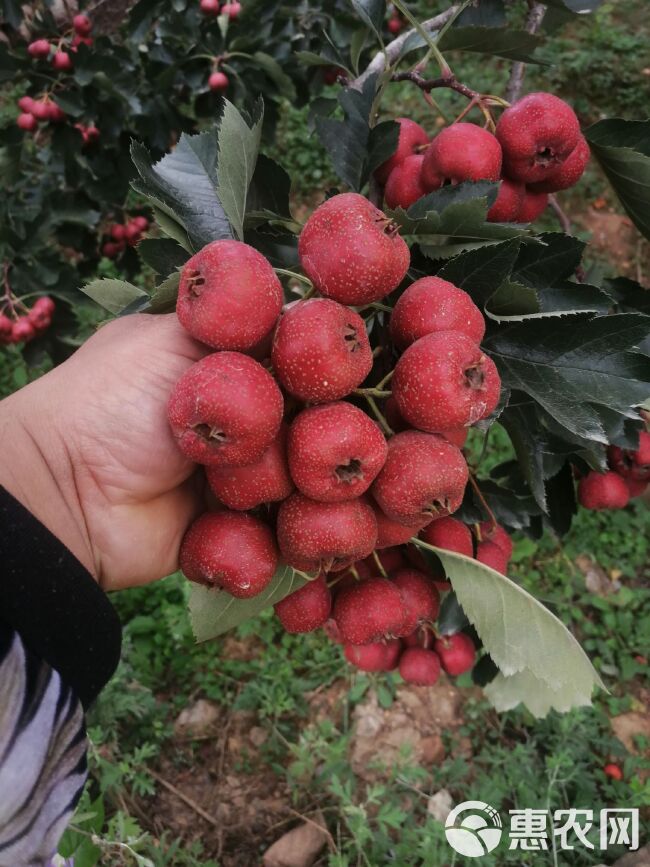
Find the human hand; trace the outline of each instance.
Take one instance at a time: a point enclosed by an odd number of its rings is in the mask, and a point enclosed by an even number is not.
[[[179,545],[188,525],[201,508],[201,486],[193,465],[179,453],[167,423],[166,404],[173,386],[187,368],[207,352],[185,333],[174,314],[166,316],[135,315],[116,320],[101,329],[64,364],[0,403],[0,440],[2,455],[0,482],[69,548],[107,591],[157,580],[177,569]]]

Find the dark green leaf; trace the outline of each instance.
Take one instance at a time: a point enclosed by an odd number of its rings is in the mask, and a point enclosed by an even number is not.
[[[470,4],[467,8],[463,10],[454,23],[453,27],[501,27],[505,24],[506,20],[504,0],[480,0],[479,4]]]
[[[246,206],[246,212],[262,212],[278,215],[282,217],[291,217],[289,200],[291,185],[291,180],[287,172],[276,162],[262,153],[258,159],[252,181],[249,188]]]
[[[605,0],[545,0],[547,5],[565,9],[577,14],[582,13],[589,13],[595,11]]]
[[[518,256],[521,243],[519,239],[514,239],[464,253],[448,262],[439,273],[440,277],[453,283],[468,293],[479,307],[483,308],[486,302],[510,275]]]
[[[188,258],[187,252],[174,240],[165,238],[152,238],[141,241],[138,246],[138,252],[145,263],[155,270],[157,274],[165,277],[185,264]]]
[[[648,314],[650,313],[650,290],[642,286],[637,282],[624,277],[618,277],[618,278],[605,280],[604,287],[622,311],[630,311],[634,310]]]
[[[452,591],[446,594],[442,602],[437,622],[437,626],[438,630],[441,635],[452,635],[461,631],[469,626],[469,621],[458,601],[455,593]],[[430,556],[437,556],[423,547],[420,552],[426,559]]]
[[[481,658],[472,671],[472,681],[479,686],[484,687],[488,685],[495,678],[500,671],[490,656],[487,654]]]
[[[218,197],[237,237],[242,241],[244,233],[244,221],[248,191],[253,176],[258,155],[262,128],[263,104],[260,99],[255,107],[255,115],[250,125],[231,102],[225,99],[225,105],[218,129],[218,162],[216,168]]]
[[[174,271],[161,283],[156,287],[150,299],[149,312],[154,313],[161,313],[172,312],[176,306],[176,302],[180,280],[180,272]]]
[[[386,12],[386,4],[385,0],[349,0],[359,16],[364,22],[369,27],[373,30],[380,39],[382,35],[382,27]]]
[[[448,29],[440,41],[439,46],[442,51],[461,50],[501,57],[508,59],[546,65],[544,62],[534,57],[535,50],[543,41],[542,37],[522,31],[490,27],[477,27],[469,26]]]
[[[548,514],[550,523],[557,534],[561,536],[567,533],[570,529],[572,520],[577,511],[577,506],[575,492],[575,484],[571,467],[569,463],[565,463],[562,469],[548,480],[546,484],[546,497],[548,505]]]

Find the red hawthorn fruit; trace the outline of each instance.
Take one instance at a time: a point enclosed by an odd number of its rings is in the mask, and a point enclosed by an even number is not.
[[[51,102],[48,98],[42,99],[34,101],[31,111],[31,114],[37,119],[43,121],[49,119]]]
[[[440,432],[440,435],[451,443],[462,449],[466,442],[469,432],[467,428],[462,428],[453,430]]]
[[[12,321],[4,314],[0,313],[0,340],[5,340],[11,336],[12,332]]]
[[[603,766],[603,771],[607,776],[611,778],[619,781],[623,779],[623,774],[622,770],[619,765],[611,763]]]
[[[215,16],[219,14],[219,9],[220,9],[218,0],[200,0],[200,9],[203,14]]]
[[[28,319],[37,332],[43,332],[51,325],[51,319],[54,309],[54,304],[49,297],[42,297],[34,303],[28,314]]]
[[[415,154],[405,158],[403,162],[394,168],[389,177],[385,187],[384,196],[386,205],[392,209],[400,207],[406,210],[415,202],[427,193],[421,179],[421,170],[424,156],[420,154]]]
[[[351,564],[368,556],[375,547],[377,536],[377,523],[372,508],[360,499],[334,503],[321,503],[309,499],[296,491],[280,505],[277,521],[277,538],[282,555],[291,566],[306,571],[342,571]]]
[[[52,59],[52,65],[55,70],[60,71],[70,71],[73,67],[72,59],[67,52],[59,50],[60,51],[56,51]]]
[[[149,227],[149,222],[148,218],[142,215],[138,215],[133,218],[131,222],[142,232],[146,231]]]
[[[433,686],[439,679],[441,667],[440,659],[434,651],[416,647],[409,647],[403,651],[399,663],[399,672],[403,680],[408,683],[420,686]]]
[[[409,542],[422,528],[422,524],[426,521],[428,524],[430,517],[423,518],[413,525],[409,525],[389,519],[373,501],[373,507],[377,521],[378,531],[378,536],[376,546],[378,550],[386,549]]]
[[[324,574],[320,574],[315,580],[309,582],[298,590],[288,595],[274,606],[274,610],[286,632],[293,634],[309,633],[323,626],[329,618],[332,605],[331,595]]]
[[[89,36],[83,36],[79,34],[75,34],[72,39],[70,46],[72,51],[76,53],[79,46],[82,44],[90,48],[93,44],[93,38]]]
[[[40,59],[48,57],[51,47],[49,41],[46,39],[39,39],[29,43],[27,50],[31,57]]]
[[[366,491],[381,469],[385,461],[388,448],[383,433],[375,422],[361,410],[349,403],[339,401],[309,408],[299,414],[290,427],[288,439],[288,458],[291,475],[296,486],[305,496],[324,502],[335,502],[357,498]]]
[[[380,550],[377,549],[363,561],[363,564],[368,566],[370,573],[369,577],[377,574],[377,564],[375,560],[375,554],[384,570],[388,575],[400,569],[407,568],[407,563],[399,547],[394,546]],[[376,509],[376,515],[379,510]]]
[[[543,181],[529,185],[529,190],[535,193],[552,193],[570,188],[577,184],[582,176],[590,158],[590,148],[585,138],[581,135],[577,145],[568,157],[551,173]]]
[[[390,318],[390,328],[391,338],[396,347],[403,350],[422,337],[432,333],[443,331],[456,331],[464,334],[478,344],[482,341],[485,333],[485,321],[481,312],[466,292],[449,282],[437,277],[424,277],[411,284],[400,297],[396,303]]]
[[[18,100],[17,103],[22,112],[29,114],[33,113],[33,109],[35,104],[35,100],[32,97],[25,95]]]
[[[595,471],[591,471],[578,482],[578,501],[585,508],[592,510],[604,510],[624,508],[629,502],[630,494],[623,478],[614,472],[599,473]]]
[[[497,524],[493,525],[491,521],[485,521],[479,524],[480,537],[480,541],[486,542],[487,541],[492,542],[501,548],[508,561],[511,559],[513,551],[513,543],[512,539],[506,530],[501,526]]]
[[[472,535],[470,529],[462,522],[452,517],[444,517],[434,521],[425,528],[420,534],[420,538],[426,543],[439,548],[455,552],[471,558],[474,554]]]
[[[299,239],[299,255],[304,271],[322,295],[346,305],[365,305],[383,298],[398,286],[406,274],[410,263],[410,250],[399,233],[397,225],[363,196],[356,193],[344,193],[332,197],[314,211],[305,225]]]
[[[126,230],[124,225],[120,224],[114,224],[110,229],[110,234],[112,238],[116,241],[124,241],[126,234]]]
[[[415,569],[431,576],[435,585],[439,592],[446,592],[451,586],[447,579],[441,562],[437,560],[437,564],[429,563],[425,558],[420,548],[414,544],[408,544],[405,549],[405,555],[408,562]]]
[[[356,312],[328,299],[310,299],[295,303],[286,309],[280,319],[275,332],[271,357],[274,370],[284,388],[300,400],[312,403],[322,403],[343,398],[361,384],[372,368],[373,358],[363,319]]]
[[[242,466],[207,466],[207,481],[214,494],[227,508],[237,511],[251,510],[264,503],[279,502],[287,498],[295,489],[289,473],[286,454],[287,427],[283,424],[277,436],[258,461]]]
[[[88,16],[82,14],[78,14],[73,17],[72,22],[74,30],[81,36],[88,36],[92,30],[92,23]]]
[[[488,180],[495,181],[500,180],[502,157],[501,145],[490,132],[473,124],[460,122],[444,128],[433,140],[426,151],[422,168],[422,180],[426,189],[435,190],[447,183],[457,184],[466,181]]]
[[[237,598],[250,598],[259,594],[267,587],[274,575],[278,564],[278,551],[270,528],[252,515],[224,511],[204,514],[193,523],[184,537],[180,551],[180,567],[185,576],[191,581],[210,587],[222,588]]]
[[[35,116],[30,113],[21,113],[18,117],[16,122],[18,127],[23,130],[28,132],[32,132],[38,127],[38,122]]]
[[[476,560],[489,567],[505,575],[508,569],[509,559],[502,548],[494,542],[490,541],[482,541],[477,544]]]
[[[137,225],[133,221],[129,221],[125,227],[125,238],[129,246],[135,246],[140,239],[141,235],[141,231]]]
[[[407,635],[413,632],[421,623],[433,621],[437,618],[440,608],[440,600],[439,595],[431,578],[422,572],[411,569],[402,569],[392,575],[391,579],[401,591],[405,613],[402,634]]]
[[[468,468],[460,450],[440,437],[416,431],[407,431],[396,435],[389,440],[387,461],[372,486],[372,494],[382,510],[390,519],[412,525],[433,518],[446,516],[459,508],[468,479]]]
[[[107,242],[102,247],[102,254],[108,258],[115,258],[124,248],[124,244],[123,242],[119,244],[115,243]]]
[[[431,626],[424,624],[402,639],[404,646],[408,648],[421,648],[431,650],[436,639],[435,634]]]
[[[644,494],[649,483],[644,480],[637,479],[630,477],[623,477],[629,491],[630,499],[638,497]]]
[[[211,90],[218,92],[222,92],[226,91],[229,85],[229,79],[227,75],[221,71],[215,71],[210,74],[208,81],[208,85]]]
[[[401,19],[397,17],[391,17],[387,23],[387,27],[390,33],[394,35],[400,34],[403,28],[403,23]]]
[[[239,16],[241,12],[241,4],[238,2],[231,2],[223,5],[221,9],[221,14],[228,15],[229,19],[232,21],[236,20]]]
[[[628,449],[622,449],[616,446],[611,446],[608,450],[608,456],[610,467],[617,473],[625,478],[631,478],[642,481],[650,481],[650,433],[641,430],[639,437],[639,445],[636,450]]]
[[[487,220],[491,222],[518,222],[526,191],[524,184],[506,179],[503,179],[500,184],[498,194],[494,203],[488,211],[487,216]]]
[[[65,112],[61,109],[59,105],[53,101],[51,101],[48,106],[48,119],[52,122],[56,123],[63,122],[66,118]]]
[[[398,587],[387,578],[375,577],[357,583],[338,594],[334,602],[333,615],[344,643],[355,645],[366,645],[402,635],[405,612],[401,593]]]
[[[382,186],[386,184],[393,170],[403,163],[406,158],[418,153],[419,149],[429,144],[429,138],[425,130],[417,123],[407,118],[395,118],[400,127],[397,148],[394,154],[375,171],[375,178]]]
[[[337,594],[347,587],[354,586],[360,581],[377,575],[377,567],[371,554],[368,557],[362,560],[355,561],[348,566],[343,570],[328,573],[328,577],[332,580],[331,589],[334,595]]]
[[[555,172],[577,146],[580,136],[579,122],[572,108],[564,101],[550,93],[537,92],[529,94],[504,111],[497,124],[495,135],[502,146],[504,174],[509,178],[529,184],[542,182]]]
[[[247,350],[264,338],[273,328],[281,312],[283,301],[282,286],[268,260],[250,245],[234,240],[218,240],[209,244],[188,260],[182,269],[176,310],[181,325],[196,339],[216,349]]]
[[[391,639],[386,641],[362,645],[346,644],[343,649],[345,658],[348,662],[359,670],[367,672],[377,672],[390,671],[396,668],[402,648],[400,639]]]
[[[533,193],[527,187],[526,189],[522,205],[517,218],[516,222],[521,223],[532,223],[541,215],[548,205],[549,198],[547,193]]]
[[[493,361],[484,354],[476,342],[460,332],[448,331],[426,335],[408,347],[397,363],[391,385],[401,415],[415,428],[433,433],[466,427],[490,415],[498,404],[501,385],[500,376]]]
[[[440,659],[442,667],[447,674],[455,677],[468,671],[474,666],[476,659],[476,649],[471,639],[465,633],[458,633],[448,636],[443,636],[435,642],[434,648]]]
[[[278,434],[283,414],[283,397],[274,379],[260,364],[247,356],[233,352],[220,352],[206,357],[191,366],[176,385],[169,400],[168,411],[172,432],[182,453],[195,462],[210,465],[245,465],[258,461]]]
[[[26,317],[23,317],[13,323],[11,335],[13,342],[27,342],[34,338],[36,332],[33,325]]]

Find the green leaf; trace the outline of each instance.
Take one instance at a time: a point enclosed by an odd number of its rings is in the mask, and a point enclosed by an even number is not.
[[[163,209],[153,206],[153,215],[159,227],[167,236],[175,241],[190,254],[193,252],[186,230]]]
[[[270,55],[264,52],[258,51],[253,54],[252,59],[267,75],[272,80],[281,96],[291,101],[295,100],[296,96],[295,87],[292,80],[283,70],[279,63]]]
[[[175,310],[180,280],[180,271],[174,271],[162,282],[156,287],[150,299],[149,310],[152,313],[160,313],[171,312]]]
[[[455,592],[452,591],[446,594],[442,602],[439,615],[437,621],[437,628],[439,633],[446,636],[455,634],[463,630],[469,625],[469,621],[459,602]]]
[[[281,565],[267,588],[259,595],[250,599],[237,599],[223,590],[210,589],[196,584],[191,585],[189,605],[191,624],[196,640],[200,642],[208,640],[222,634],[278,602],[286,596],[302,587],[306,582],[305,578],[288,565]]]
[[[478,4],[471,3],[468,7],[464,9],[454,22],[453,27],[502,27],[506,22],[506,18],[504,0],[483,0]]]
[[[585,134],[593,154],[598,161],[628,214],[638,229],[646,238],[650,238],[650,120],[640,121],[630,121],[619,119],[607,119],[598,122],[589,128]]]
[[[255,169],[252,181],[249,187],[246,204],[247,219],[251,213],[270,216],[275,215],[285,218],[291,218],[290,202],[291,179],[286,171],[276,161],[260,153]]]
[[[498,288],[510,275],[517,259],[521,242],[518,238],[464,253],[454,258],[443,267],[438,276],[451,282],[468,293],[481,309]]]
[[[510,60],[547,65],[544,61],[534,58],[535,49],[543,42],[543,38],[523,31],[491,27],[471,26],[450,28],[445,33],[439,43],[440,51],[460,50],[500,57]]]
[[[109,278],[105,278],[92,281],[84,286],[80,287],[81,291],[105,309],[116,315],[120,313],[131,304],[140,300],[146,300],[148,296],[143,290],[125,281]]]
[[[605,0],[545,0],[547,5],[562,9],[578,14],[590,13],[596,10]]]
[[[382,39],[382,31],[383,23],[386,13],[386,4],[385,0],[350,0],[351,4],[358,15],[368,27],[372,29],[380,40]]]
[[[455,553],[434,548],[416,539],[415,544],[425,552],[435,553],[442,561],[459,602],[500,672],[496,679],[486,689],[486,694],[500,711],[523,702],[536,717],[544,716],[553,708],[560,711],[591,704],[593,687],[605,688],[599,676],[576,640],[559,619],[532,596],[505,576],[474,560]]]
[[[233,104],[225,99],[225,106],[219,126],[218,137],[219,159],[217,167],[217,191],[219,199],[237,237],[242,241],[244,234],[244,220],[248,190],[254,174],[259,148],[262,128],[263,104],[260,99],[256,106],[255,116],[250,126]]]
[[[143,261],[163,277],[183,266],[188,258],[187,252],[174,240],[166,238],[149,238],[141,241],[138,245],[138,252]]]

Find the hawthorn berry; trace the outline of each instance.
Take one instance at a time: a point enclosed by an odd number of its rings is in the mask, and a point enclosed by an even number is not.
[[[21,113],[18,117],[16,122],[19,128],[28,132],[33,132],[37,128],[38,124],[37,118],[32,113]]]
[[[377,538],[376,549],[380,550],[407,543],[421,530],[424,524],[428,524],[431,520],[429,516],[419,520],[413,525],[406,524],[388,518],[379,507],[374,502],[370,502],[374,509],[377,522],[378,534]]]
[[[361,645],[347,644],[343,646],[344,655],[347,661],[356,668],[365,672],[378,672],[391,671],[397,667],[402,647],[400,639],[390,639],[385,641]]]
[[[11,336],[13,342],[27,342],[34,338],[36,332],[34,326],[26,317],[22,317],[13,323],[12,327]]]
[[[64,51],[58,50],[55,53],[52,59],[52,65],[56,71],[70,71],[73,67],[72,59],[68,53]]]
[[[372,494],[382,510],[390,519],[413,526],[419,521],[425,522],[434,518],[446,516],[459,508],[468,479],[467,465],[459,449],[438,436],[417,431],[405,431],[389,439],[387,460],[372,487]]]
[[[511,179],[529,184],[542,182],[555,172],[578,145],[580,134],[579,122],[572,108],[564,101],[550,93],[536,92],[523,97],[503,112],[497,124],[495,134],[502,147],[504,174]]]
[[[542,181],[528,185],[528,189],[534,193],[552,193],[573,187],[581,178],[590,159],[590,149],[585,137],[581,135],[577,145],[568,157],[551,173]]]
[[[322,295],[346,305],[363,305],[380,300],[396,288],[405,276],[410,263],[410,250],[398,231],[398,226],[366,198],[356,193],[344,193],[333,196],[315,210],[306,223],[299,238],[299,255],[304,271]]]
[[[379,426],[361,410],[349,403],[339,401],[309,408],[300,413],[290,426],[288,441],[288,458],[291,475],[296,486],[302,493],[313,499],[325,502],[334,502],[352,499],[361,495],[367,490],[385,463],[388,447]]]
[[[599,473],[595,471],[591,471],[578,482],[578,501],[585,508],[591,510],[604,510],[624,508],[628,504],[630,497],[630,492],[623,478],[614,472]]]
[[[639,437],[639,445],[636,450],[628,449],[622,449],[616,446],[611,446],[608,450],[608,456],[610,467],[621,476],[644,481],[650,481],[650,433],[646,431],[641,431]]]
[[[386,184],[384,194],[386,205],[392,209],[400,207],[406,210],[415,202],[427,193],[421,178],[421,171],[424,155],[416,154],[407,157],[391,173]]]
[[[247,514],[224,511],[204,514],[193,523],[184,537],[180,551],[180,567],[185,576],[191,581],[210,587],[219,587],[237,598],[250,598],[259,594],[267,587],[274,575],[278,564],[278,551],[270,528],[257,518]]]
[[[363,645],[375,643],[387,638],[395,638],[404,634],[404,623],[406,614],[401,591],[391,580],[380,577],[373,577],[356,583],[340,592],[334,601],[333,616],[344,644]]]
[[[406,158],[414,155],[429,144],[429,138],[425,130],[417,123],[407,118],[400,117],[394,120],[399,124],[399,134],[396,152],[375,171],[375,179],[382,185],[386,184],[392,172],[403,163]]]
[[[399,547],[394,546],[381,550],[376,550],[363,561],[370,571],[368,577],[376,576],[378,571],[377,559],[383,569],[389,576],[396,571],[407,567],[407,562]]]
[[[473,668],[476,660],[476,649],[470,637],[460,632],[453,635],[439,637],[434,644],[434,650],[438,654],[443,669],[449,676],[457,676]]]
[[[18,100],[17,103],[22,112],[30,114],[33,113],[33,109],[35,104],[35,100],[32,97],[25,95]]]
[[[377,536],[377,524],[372,508],[361,499],[330,503],[317,502],[309,499],[299,492],[295,492],[279,506],[277,521],[277,539],[283,556],[289,564],[304,571],[341,571],[351,564],[369,555],[375,547]]]
[[[497,197],[494,203],[487,212],[487,220],[491,222],[518,222],[526,193],[526,189],[525,185],[519,182],[503,179],[500,183]]]
[[[482,541],[477,543],[476,560],[498,572],[503,574],[507,574],[509,560],[504,551],[499,545],[492,541]]]
[[[312,403],[332,401],[346,396],[362,383],[372,368],[373,359],[364,321],[358,313],[330,299],[308,299],[289,306],[282,315],[275,331],[271,357],[274,370],[283,387],[298,399]]]
[[[447,183],[457,184],[466,181],[488,180],[495,181],[499,179],[501,171],[502,155],[501,147],[497,139],[489,132],[473,124],[460,122],[444,128],[433,140],[425,153],[422,168],[422,180],[426,190],[435,190]]]
[[[79,46],[82,44],[90,48],[93,44],[93,38],[89,36],[83,36],[79,34],[75,34],[72,39],[70,46],[72,51],[76,53]]]
[[[282,310],[283,298],[282,286],[268,260],[254,248],[239,241],[226,239],[211,242],[187,261],[181,272],[176,311],[181,325],[196,339],[214,348],[240,351],[250,349],[272,330]],[[134,230],[139,233],[139,228],[135,225]]]
[[[50,42],[46,39],[39,39],[29,43],[27,50],[31,57],[42,59],[48,57],[51,47]]]
[[[548,205],[549,197],[547,193],[535,193],[526,188],[523,200],[516,222],[521,223],[532,223],[541,215]]]
[[[200,9],[202,13],[206,15],[215,16],[219,14],[220,5],[218,0],[200,0]]]
[[[420,338],[435,332],[446,331],[457,331],[466,335],[478,344],[483,339],[485,332],[485,319],[468,294],[451,283],[437,277],[425,277],[416,281],[408,287],[395,304],[390,320],[390,332],[392,341],[398,349],[405,349]]]
[[[131,222],[141,231],[139,232],[144,232],[148,230],[150,223],[148,218],[142,215],[138,215],[133,218]]]
[[[630,499],[643,495],[648,487],[648,481],[634,478],[632,477],[623,477],[629,492]]]
[[[283,397],[272,376],[257,362],[241,353],[231,352],[220,352],[205,357],[190,367],[177,383],[169,400],[168,413],[172,432],[182,453],[195,462],[210,465],[246,465],[259,460],[278,434],[283,414]]]
[[[73,17],[72,21],[73,27],[77,34],[81,36],[88,36],[92,30],[92,23],[88,16],[82,14],[78,14]]]
[[[390,578],[401,591],[405,615],[401,634],[411,634],[421,623],[433,621],[437,618],[440,608],[440,600],[439,595],[431,578],[422,572],[412,569],[405,568],[397,571]]]
[[[619,765],[613,763],[609,763],[603,767],[603,771],[605,774],[607,776],[618,781],[623,780],[623,774],[622,770]]]
[[[420,534],[420,538],[426,543],[439,548],[455,552],[471,558],[474,554],[473,540],[471,532],[463,522],[451,517],[445,517],[432,521]]]
[[[34,101],[31,113],[36,119],[43,121],[49,119],[50,115],[50,106],[51,104],[49,98],[42,98]]]
[[[402,20],[398,17],[391,17],[387,23],[387,27],[390,33],[394,35],[398,35],[403,30],[403,25]]]
[[[310,581],[298,590],[288,595],[274,606],[274,610],[286,632],[293,634],[308,633],[313,631],[324,625],[330,616],[332,604],[331,594],[324,574],[320,574],[315,580]]]
[[[229,80],[227,75],[221,71],[215,71],[210,74],[208,81],[208,85],[210,89],[216,92],[222,92],[226,91],[229,85]]]
[[[513,543],[512,539],[506,530],[501,526],[490,521],[485,521],[479,524],[480,541],[489,541],[494,543],[502,550],[505,555],[508,562],[512,556],[513,550]]]
[[[500,377],[493,361],[483,353],[478,344],[466,335],[456,331],[442,331],[424,336],[408,347],[397,363],[392,381],[392,392],[402,416],[416,428],[433,433],[466,427],[491,414],[498,404],[501,385]]]
[[[421,686],[433,686],[439,679],[441,668],[440,660],[437,654],[432,650],[416,647],[408,647],[403,652],[399,661],[399,673],[404,681],[411,684]]]
[[[241,4],[238,2],[230,2],[223,5],[221,9],[221,14],[227,15],[231,21],[236,20],[239,16],[241,12]]]

